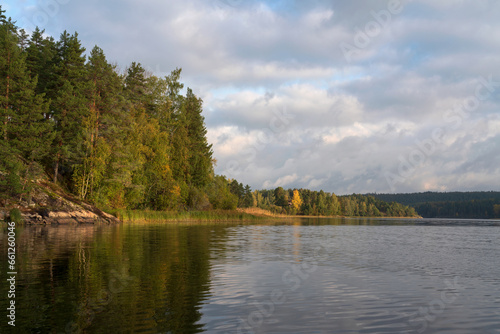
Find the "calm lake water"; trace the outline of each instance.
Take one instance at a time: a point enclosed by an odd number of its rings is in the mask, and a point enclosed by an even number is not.
[[[30,226],[17,228],[16,329],[7,325],[7,229],[3,224],[0,234],[0,307],[3,311],[0,333],[333,333],[500,333],[500,221],[308,219],[287,222],[175,224],[123,224],[115,226]]]

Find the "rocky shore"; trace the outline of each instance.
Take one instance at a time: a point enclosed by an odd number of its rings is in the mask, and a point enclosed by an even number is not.
[[[42,181],[35,184],[31,193],[31,197],[29,202],[24,200],[20,201],[6,200],[0,208],[0,220],[8,220],[10,211],[15,208],[19,209],[22,221],[28,224],[82,224],[105,223],[116,223],[121,222],[115,217],[105,212],[90,204],[84,202],[64,192],[63,190],[51,183],[46,181]]]

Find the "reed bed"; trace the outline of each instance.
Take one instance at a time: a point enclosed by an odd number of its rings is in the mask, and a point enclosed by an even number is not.
[[[269,217],[256,216],[254,215],[234,210],[221,210],[199,211],[185,211],[181,212],[171,211],[134,210],[114,210],[111,213],[118,217],[123,222],[148,221],[168,221],[172,222],[189,221],[252,221],[268,219]]]

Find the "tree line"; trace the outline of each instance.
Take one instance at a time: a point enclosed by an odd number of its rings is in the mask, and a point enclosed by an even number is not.
[[[235,180],[230,183],[230,191],[238,196],[238,205],[242,207],[256,207],[267,210],[277,214],[298,215],[329,216],[379,217],[385,216],[390,217],[413,217],[418,216],[414,209],[396,202],[389,203],[368,195],[369,196],[355,194],[342,196],[338,196],[332,193],[322,191],[314,191],[306,189],[290,189],[286,190],[281,187],[269,190],[256,190],[252,192],[249,186],[244,187]]]
[[[375,197],[385,201],[395,201],[413,207],[422,216],[426,218],[477,218],[481,219],[488,218],[500,218],[500,192],[490,191],[485,191],[481,192],[428,192],[404,194],[371,194]]]
[[[414,205],[432,202],[453,202],[462,201],[483,200],[494,199],[500,201],[500,192],[492,191],[482,191],[460,192],[456,191],[452,192],[436,192],[426,191],[428,192],[410,193],[382,194],[368,194],[385,201],[394,201],[406,205]]]
[[[485,219],[500,218],[500,201],[493,199],[488,199],[484,200],[455,201],[437,202],[430,202],[415,205],[415,209],[424,217],[429,218],[458,218],[481,219]]]

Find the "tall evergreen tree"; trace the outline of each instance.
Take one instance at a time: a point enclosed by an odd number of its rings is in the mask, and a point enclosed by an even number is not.
[[[8,125],[14,115],[15,111],[11,108],[12,98],[12,91],[15,91],[15,86],[17,82],[16,78],[22,76],[22,65],[23,61],[21,51],[17,45],[18,40],[17,35],[17,29],[11,19],[6,19],[0,6],[1,25],[0,26],[0,72],[0,95],[0,102],[2,127],[1,136],[6,142],[8,139]]]
[[[187,132],[189,140],[189,147],[190,153],[189,160],[191,183],[196,187],[203,187],[208,184],[213,171],[212,160],[212,145],[208,144],[206,136],[207,131],[202,114],[202,100],[194,95],[194,94],[190,88],[188,87],[185,102],[185,109],[187,124]]]
[[[275,201],[275,205],[282,206],[280,207],[284,207],[288,206],[288,196],[285,191],[282,187],[277,187],[274,191]]]
[[[172,135],[172,154],[173,172],[175,179],[182,183],[188,184],[191,182],[191,178],[189,164],[189,159],[190,155],[188,143],[189,143],[189,135],[187,125],[186,113],[182,112],[177,115],[174,115],[174,127]]]
[[[125,79],[125,87],[126,95],[129,101],[134,105],[140,105],[145,107],[146,99],[146,72],[140,63],[133,62],[127,70],[127,73]]]
[[[23,165],[13,161],[20,159],[24,163],[24,170],[22,176],[19,170],[8,171],[15,174],[22,178],[23,190],[30,184],[30,180],[34,178],[36,170],[39,169],[38,161],[46,155],[49,149],[51,135],[50,131],[51,125],[44,116],[48,111],[48,104],[44,102],[42,95],[35,95],[36,77],[32,80],[26,67],[25,55],[18,44],[17,28],[11,20],[2,19],[0,26],[0,114],[3,121],[2,134],[2,149],[7,155],[2,158],[9,161],[3,167]],[[15,176],[11,175],[11,179]]]
[[[55,64],[57,52],[56,43],[52,37],[43,38],[44,30],[41,30],[37,27],[33,32],[30,39],[29,44],[26,50],[27,56],[26,60],[28,69],[33,77],[38,76],[36,92],[39,93],[45,93],[51,80],[53,80],[55,68]]]
[[[56,64],[56,73],[57,77],[50,87],[49,96],[52,99],[51,108],[52,115],[55,121],[56,137],[55,135],[54,152],[55,159],[54,166],[54,182],[57,182],[60,164],[67,169],[71,170],[73,164],[84,156],[81,146],[82,138],[82,123],[84,118],[88,113],[88,105],[86,97],[90,88],[85,65],[85,48],[82,47],[77,34],[70,35],[65,31],[61,35],[60,40],[57,44],[58,52],[58,58]]]
[[[19,31],[18,29],[18,44],[21,50],[22,51],[24,52],[28,46],[29,44],[29,36],[24,29],[20,29]]]
[[[249,185],[246,185],[244,189],[244,196],[242,202],[242,206],[247,208],[249,207],[253,207],[254,205],[254,197],[252,193],[251,189]]]
[[[22,165],[17,157],[17,151],[12,147],[10,139],[10,125],[15,114],[15,110],[12,109],[13,98],[12,95],[13,86],[16,82],[15,77],[19,75],[19,70],[21,66],[21,62],[20,51],[17,47],[16,28],[12,21],[4,15],[5,11],[0,8],[0,119],[1,123],[0,136],[0,152],[2,159],[0,159],[0,189],[2,197],[6,198],[21,193],[21,185],[20,172]]]
[[[189,149],[188,145],[189,141],[187,124],[188,120],[186,116],[184,101],[184,97],[180,94],[184,86],[180,81],[181,69],[178,68],[165,77],[166,85],[166,93],[169,103],[169,119],[168,123],[160,121],[163,130],[170,134],[170,138],[172,149],[171,154],[172,168],[173,176],[182,187],[186,188],[188,183],[190,183],[189,164]]]

